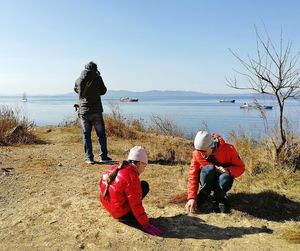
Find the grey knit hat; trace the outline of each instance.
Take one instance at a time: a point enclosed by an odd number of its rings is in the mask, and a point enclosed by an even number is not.
[[[194,141],[194,145],[195,149],[203,151],[207,151],[208,149],[212,148],[214,144],[214,140],[212,136],[209,132],[205,131],[198,131],[195,137]]]

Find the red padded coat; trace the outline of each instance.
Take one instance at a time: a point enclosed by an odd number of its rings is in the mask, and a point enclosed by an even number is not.
[[[128,164],[119,171],[114,181],[109,185],[108,194],[106,198],[103,198],[103,194],[105,190],[106,186],[105,177],[118,167],[118,165],[114,165],[104,172],[100,179],[100,201],[106,209],[114,218],[118,219],[125,215],[131,211],[141,226],[146,226],[149,224],[149,220],[142,204],[142,190],[138,171],[134,165]]]
[[[212,133],[212,136],[217,139],[218,139],[219,143],[215,155],[214,153],[215,160],[224,165],[225,165],[225,169],[229,172],[231,176],[235,178],[240,176],[245,170],[245,166],[243,162],[240,158],[236,150],[233,145],[226,143],[224,139],[220,136],[216,134]],[[188,183],[188,199],[196,199],[198,191],[199,185],[199,177],[200,171],[203,167],[207,165],[213,164],[206,159],[202,155],[198,150],[194,150],[190,168],[189,172]]]

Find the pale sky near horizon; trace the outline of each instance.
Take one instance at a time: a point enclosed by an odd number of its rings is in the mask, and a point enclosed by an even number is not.
[[[42,94],[60,94],[72,92],[75,80],[79,75],[85,63],[92,60],[97,63],[108,89],[115,90],[145,91],[152,90],[181,90],[214,93],[233,93],[237,91],[227,87],[225,77],[235,76],[233,69],[243,69],[230,52],[229,48],[237,52],[243,57],[254,54],[256,46],[254,26],[256,24],[261,32],[264,28],[263,22],[274,42],[279,41],[281,29],[285,41],[292,41],[295,54],[300,50],[299,16],[300,1],[294,0],[223,0],[189,0],[185,1],[175,0],[126,0],[120,1],[84,0],[28,0],[23,0],[0,1],[0,95],[13,95],[25,92],[29,95]]]

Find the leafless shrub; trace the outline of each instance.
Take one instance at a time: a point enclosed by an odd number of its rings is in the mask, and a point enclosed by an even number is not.
[[[166,117],[162,117],[158,115],[153,115],[152,114],[151,119],[152,124],[151,129],[158,133],[165,135],[180,137],[184,137],[185,136],[183,130],[171,120]]]
[[[140,120],[134,119],[128,119],[124,116],[122,115],[120,110],[118,106],[116,104],[115,106],[111,106],[111,114],[104,114],[105,126],[107,135],[110,136],[114,136],[122,138],[136,139],[136,138],[140,137],[140,132],[144,132],[145,130],[143,124]]]

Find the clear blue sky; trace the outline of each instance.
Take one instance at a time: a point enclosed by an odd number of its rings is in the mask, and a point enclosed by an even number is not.
[[[74,83],[86,62],[93,60],[97,63],[107,87],[112,90],[124,89],[133,91],[162,90],[183,90],[213,93],[228,93],[237,92],[226,86],[225,77],[234,75],[233,69],[242,69],[227,48],[231,48],[242,56],[252,55],[256,45],[254,27],[255,23],[263,31],[262,20],[273,39],[277,42],[282,28],[285,40],[292,40],[294,53],[300,50],[300,17],[299,13],[300,1],[284,0],[223,0],[185,0],[121,0],[98,1],[84,0],[34,0],[11,0],[0,2],[0,95],[15,94],[26,92],[30,95],[35,94],[55,94],[72,92]]]

